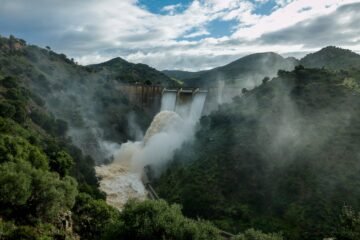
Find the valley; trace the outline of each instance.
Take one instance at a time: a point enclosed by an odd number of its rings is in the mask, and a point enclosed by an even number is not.
[[[359,233],[356,220],[359,207],[359,136],[360,70],[357,64],[360,58],[356,53],[336,47],[327,47],[298,60],[273,53],[252,54],[222,67],[198,72],[160,71],[143,64],[134,64],[118,58],[99,64],[83,66],[54,51],[27,44],[23,39],[11,38],[0,38],[1,125],[0,198],[0,236],[5,239],[22,239],[27,235],[37,239],[42,234],[50,239],[60,236],[69,239],[139,239],[164,236],[168,239],[223,239],[222,230],[234,233],[234,239],[270,239],[324,239],[332,236],[338,239],[356,239]],[[148,182],[163,200],[148,200]],[[61,224],[62,220],[73,227],[66,229]],[[143,183],[144,173],[148,179]]]

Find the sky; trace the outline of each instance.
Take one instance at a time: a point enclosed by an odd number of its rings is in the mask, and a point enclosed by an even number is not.
[[[84,65],[103,62],[118,56],[133,63],[144,63],[160,70],[171,69],[194,71],[208,69],[226,64],[248,54],[260,52],[276,52],[285,56],[301,57],[329,45],[347,48],[360,54],[360,0],[100,0],[0,0],[0,35],[5,36],[13,35],[41,47],[50,46],[54,51],[63,53]]]

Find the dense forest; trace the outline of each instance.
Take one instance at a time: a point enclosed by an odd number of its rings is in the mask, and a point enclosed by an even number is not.
[[[29,89],[41,96],[49,110],[58,118],[64,119],[69,125],[68,134],[76,146],[93,157],[96,162],[103,162],[106,157],[106,150],[103,143],[109,141],[120,143],[135,138],[131,126],[135,121],[139,128],[143,130],[147,128],[153,116],[156,112],[152,109],[144,109],[130,102],[126,95],[117,89],[122,84],[138,84],[171,86],[179,84],[156,70],[145,65],[130,63],[118,58],[99,65],[85,66],[78,65],[73,59],[69,59],[66,55],[56,53],[48,46],[44,49],[33,45],[29,45],[23,40],[10,36],[10,38],[0,38],[0,70],[6,76],[14,76],[20,78]],[[41,114],[34,112],[33,114],[37,121],[41,121]],[[133,119],[129,120],[129,112],[133,115]]]
[[[97,104],[91,111],[100,111],[104,116],[103,120],[96,118],[98,124],[105,124],[104,129],[111,125],[106,123],[110,117],[119,124],[124,115],[130,113],[143,114],[140,123],[140,127],[146,127],[151,115],[134,105],[130,104],[128,100],[109,86],[110,82],[100,75],[95,75],[99,69],[93,70],[78,65],[64,55],[53,52],[50,48],[44,49],[26,45],[25,41],[11,36],[10,38],[0,38],[0,189],[0,239],[8,240],[85,239],[222,239],[220,231],[209,222],[200,220],[192,220],[183,216],[180,206],[175,204],[170,205],[164,201],[130,201],[121,212],[105,203],[105,194],[98,189],[98,180],[94,172],[95,160],[85,148],[78,147],[71,134],[71,129],[87,129],[86,120],[94,116],[83,111],[83,103],[96,94],[95,101],[90,102]],[[282,236],[275,234],[265,234],[260,231],[250,229],[236,237],[241,240],[254,239],[279,240]],[[119,136],[132,139],[128,131],[128,123],[117,125],[116,131],[107,138]],[[143,80],[146,84],[150,83],[153,69],[149,69]],[[66,110],[75,110],[78,114],[66,114]],[[82,92],[84,99],[74,94]],[[97,87],[95,92],[90,91],[92,87]],[[96,76],[100,76],[95,84]],[[115,111],[120,111],[113,117]],[[63,116],[66,121],[58,117]],[[117,139],[121,142],[121,137]]]
[[[360,208],[359,178],[360,174],[360,110],[360,71],[357,67],[346,70],[335,71],[328,68],[316,69],[305,68],[300,65],[290,72],[280,70],[277,77],[271,80],[265,78],[262,84],[249,91],[245,89],[243,96],[234,98],[232,103],[221,105],[218,110],[202,118],[194,141],[183,146],[177,153],[166,172],[155,183],[160,196],[171,202],[182,204],[185,215],[193,218],[200,217],[210,220],[218,226],[232,232],[238,232],[250,228],[260,229],[266,232],[282,232],[285,239],[320,239],[332,237],[339,239],[359,239],[360,231],[357,212]]]
[[[99,183],[94,170],[95,164],[111,160],[103,151],[102,144],[107,141],[122,143],[135,138],[129,122],[134,121],[143,132],[148,126],[155,113],[131,103],[128,98],[114,87],[125,83],[165,86],[180,86],[179,82],[146,65],[130,63],[118,58],[99,65],[81,66],[72,60],[47,48],[43,49],[11,36],[0,41],[0,239],[8,240],[23,239],[107,239],[224,239],[222,230],[234,233],[233,239],[246,240],[320,239],[333,237],[337,239],[354,240],[360,238],[359,146],[360,142],[360,71],[355,62],[360,57],[349,51],[331,47],[307,56],[299,62],[276,55],[264,54],[279,63],[276,77],[268,78],[265,71],[256,77],[263,77],[258,86],[242,90],[242,94],[200,120],[194,140],[186,143],[177,152],[159,179],[153,179],[154,186],[163,200],[129,201],[121,212],[107,204],[105,194],[99,190]],[[251,72],[256,71],[257,54],[245,59],[251,62]],[[335,68],[336,61],[354,63],[350,66]],[[290,72],[291,64],[303,63]],[[237,68],[233,67],[231,74],[235,77]],[[129,121],[128,114],[135,116]]]
[[[94,161],[90,157],[82,155],[81,150],[71,144],[65,135],[67,128],[67,123],[61,119],[57,119],[44,108],[44,102],[40,97],[29,90],[20,79],[8,76],[0,76],[1,96],[0,104],[1,124],[0,142],[1,146],[0,175],[0,235],[1,239],[47,239],[60,238],[75,239],[76,235],[72,230],[72,218],[77,218],[77,222],[74,226],[80,233],[85,217],[79,212],[75,213],[75,207],[80,198],[84,196],[87,204],[94,206],[103,203],[104,195],[97,188],[97,180],[93,169]],[[41,114],[41,122],[36,120],[34,113]]]

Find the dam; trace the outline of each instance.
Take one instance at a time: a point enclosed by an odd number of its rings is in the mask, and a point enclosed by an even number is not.
[[[175,151],[180,148],[183,143],[193,138],[195,126],[199,119],[206,109],[206,102],[210,102],[215,99],[208,96],[216,97],[218,96],[209,94],[209,90],[204,90],[197,88],[192,88],[188,89],[184,88],[163,88],[156,86],[150,86],[129,85],[121,87],[121,91],[128,96],[129,100],[141,107],[157,112],[142,141],[134,142],[129,141],[121,145],[119,150],[114,153],[114,160],[111,164],[96,167],[96,173],[100,180],[100,189],[107,194],[107,202],[121,211],[126,203],[130,199],[136,199],[140,200],[151,199],[156,200],[160,199],[158,195],[151,184],[151,179],[163,171],[167,161],[171,160]],[[220,231],[220,235],[225,239],[231,239],[235,236],[225,231]]]
[[[154,114],[164,110],[177,112],[180,116],[184,116],[188,114],[195,114],[194,109],[196,108],[190,103],[197,104],[204,104],[204,114],[210,110],[208,106],[213,105],[213,100],[218,98],[216,93],[218,92],[217,89],[182,88],[167,88],[157,85],[135,84],[119,84],[115,87],[123,94],[124,94],[131,103],[140,107]]]
[[[185,118],[189,116],[196,121],[201,115],[208,91],[207,90],[193,89],[182,89],[184,88],[176,89],[168,89],[164,88],[162,92],[161,111],[172,111],[178,113],[181,117]]]

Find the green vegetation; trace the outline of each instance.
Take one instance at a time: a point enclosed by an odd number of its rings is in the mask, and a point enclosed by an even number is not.
[[[139,84],[152,85],[160,85],[168,87],[175,86],[178,84],[170,78],[164,74],[144,64],[136,64],[130,63],[118,57],[103,63],[88,66],[88,68],[100,74],[105,74],[106,72],[108,78],[115,79],[120,82],[125,83]]]
[[[153,239],[204,239],[221,239],[219,231],[209,223],[200,221],[189,220],[182,215],[180,207],[177,205],[168,205],[164,200],[156,201],[150,201],[138,202],[132,201],[128,202],[121,214],[119,219],[111,229],[112,229],[106,239],[136,239],[140,240]]]
[[[353,68],[360,68],[360,55],[357,54],[349,50],[339,48],[332,46],[324,48],[317,52],[309,54],[302,59],[301,59],[300,63],[306,67],[311,68],[325,68],[335,70],[349,70]]]
[[[339,229],[336,235],[336,239],[341,239],[352,240],[359,239],[360,237],[360,212],[355,212],[351,207],[345,206],[344,206],[342,210],[342,212],[340,216],[340,222]]]
[[[132,112],[139,128],[144,131],[153,117],[157,102],[145,109],[139,104],[130,101],[119,89],[120,84],[132,84],[159,85],[168,86],[179,84],[158,71],[143,64],[133,64],[119,58],[114,59],[106,63],[84,67],[77,64],[63,54],[57,54],[49,48],[43,49],[36,46],[26,45],[24,41],[13,37],[8,39],[0,37],[0,72],[9,77],[3,81],[9,89],[6,97],[13,102],[10,106],[4,103],[0,103],[0,114],[14,114],[17,122],[24,121],[28,111],[33,122],[55,135],[62,135],[67,132],[76,146],[89,155],[97,162],[103,162],[105,154],[100,141],[124,142],[134,138],[127,115]],[[32,102],[36,103],[40,108],[27,109],[19,103],[24,96],[30,97]],[[18,78],[23,80],[24,87],[15,89],[10,89],[16,85],[10,78]],[[40,107],[46,106],[51,113],[45,116]],[[101,139],[99,139],[99,132],[101,132]],[[75,131],[66,131],[70,129]]]
[[[351,206],[356,210],[360,210],[360,178],[359,152],[360,136],[360,96],[353,82],[359,81],[359,70],[340,71],[336,72],[323,69],[309,69],[299,66],[293,72],[279,71],[279,76],[250,91],[246,91],[243,97],[236,97],[232,103],[220,106],[219,110],[201,119],[200,129],[193,144],[186,144],[177,153],[169,168],[155,184],[159,195],[170,202],[182,204],[185,215],[193,218],[200,217],[210,220],[219,227],[231,232],[242,232],[252,227],[266,232],[282,232],[285,239],[320,239],[328,237],[345,236],[344,229],[350,229],[349,235],[358,236],[357,215],[351,216],[352,222],[343,228],[344,221],[340,218],[344,204]],[[338,239],[354,239],[357,237],[346,237]],[[349,85],[348,78],[355,79]]]
[[[281,235],[279,234],[265,234],[260,231],[255,230],[253,229],[249,229],[235,238],[237,240],[281,240],[283,239]]]
[[[31,121],[28,109],[42,108],[31,101],[30,93],[18,79],[10,77],[0,78],[0,98],[2,109],[0,120],[0,219],[0,239],[37,239],[46,236],[50,239],[56,236],[67,236],[70,240],[75,236],[61,227],[62,215],[71,209],[75,203],[75,198],[78,192],[78,186],[76,181],[69,173],[70,169],[77,169],[71,165],[74,161],[65,148],[58,153],[63,155],[56,158],[46,153],[48,150],[47,141],[53,140],[60,149],[59,139],[63,136],[45,132],[42,128]],[[59,171],[53,168],[52,161],[58,161]],[[67,164],[59,160],[65,156],[68,160]],[[43,108],[44,118],[48,116]],[[96,190],[96,184],[92,187]]]
[[[305,67],[325,67],[321,69],[310,69],[299,66],[292,72],[281,70],[273,80],[265,76],[274,76],[278,69],[290,70],[298,61],[271,53],[250,55],[223,67],[198,73],[176,73],[185,78],[185,86],[191,84],[212,86],[219,79],[226,79],[226,84],[236,85],[239,79],[254,79],[261,85],[251,90],[244,85],[241,97],[236,97],[232,103],[223,105],[210,115],[202,118],[194,142],[185,144],[176,154],[168,169],[155,183],[158,193],[172,204],[161,201],[130,201],[121,212],[106,204],[104,193],[100,192],[94,170],[95,161],[102,161],[104,157],[98,142],[100,125],[102,140],[122,142],[133,137],[129,131],[130,123],[127,114],[131,112],[142,130],[148,125],[154,113],[133,103],[115,87],[122,83],[171,86],[178,85],[176,81],[143,64],[132,64],[117,58],[101,64],[84,67],[78,65],[64,55],[53,52],[50,48],[40,49],[12,36],[8,39],[0,37],[0,240],[31,239],[86,239],[223,239],[217,227],[238,234],[234,239],[247,240],[318,239],[333,237],[337,239],[354,240],[360,238],[360,180],[359,147],[360,141],[360,99],[359,90],[360,72],[357,68],[358,54],[335,48],[327,48],[302,60]]]
[[[98,184],[94,170],[94,160],[88,156],[84,156],[81,150],[73,145],[67,136],[69,127],[81,129],[87,125],[83,110],[79,107],[81,99],[87,96],[77,97],[84,75],[90,78],[86,84],[97,90],[90,94],[88,89],[83,89],[94,101],[95,107],[91,109],[104,117],[97,120],[105,126],[112,125],[120,119],[117,131],[106,137],[116,139],[116,132],[120,132],[122,136],[128,136],[125,130],[128,126],[123,113],[135,112],[134,114],[144,113],[143,110],[129,104],[128,100],[112,87],[111,83],[92,83],[95,77],[90,70],[76,65],[64,55],[53,53],[50,48],[46,50],[31,46],[26,46],[24,41],[12,37],[8,39],[0,38],[0,215],[0,239],[9,240],[27,239],[31,240],[46,239],[87,239],[91,240],[120,238],[124,239],[153,239],[158,236],[164,239],[219,239],[219,231],[208,222],[189,220],[183,216],[178,206],[170,206],[164,202],[130,202],[122,213],[105,203],[103,193],[98,190]],[[145,113],[140,122],[141,126],[146,126],[148,119]],[[66,87],[70,94],[62,94]],[[65,117],[69,122],[62,120],[59,116]],[[112,131],[109,127],[105,135]],[[69,81],[71,74],[73,82]],[[76,89],[72,93],[69,89]],[[72,110],[66,115],[68,109]]]
[[[118,210],[106,204],[103,200],[95,199],[92,198],[87,194],[82,193],[78,195],[76,203],[73,210],[74,214],[75,230],[76,232],[81,233],[82,239],[91,239],[95,240],[103,238],[105,234],[109,234],[110,226],[114,225],[119,218],[119,214],[120,214]]]
[[[296,65],[297,61],[288,58],[284,58],[276,53],[269,52],[265,53],[252,54],[239,59],[221,67],[219,67],[209,70],[197,72],[173,71],[164,71],[164,73],[170,77],[183,81],[185,86],[204,87],[218,87],[219,81],[224,81],[226,86],[230,88],[235,86],[239,88],[245,87],[248,88],[260,84],[262,79],[267,76],[276,76],[277,70],[292,70]]]
[[[77,239],[77,235],[84,239],[99,239],[97,238],[86,238],[91,234],[96,236],[96,229],[85,229],[81,227],[88,223],[89,219],[84,217],[79,206],[84,203],[81,196],[86,196],[93,212],[100,209],[96,214],[96,218],[100,219],[101,214],[105,214],[104,210],[109,209],[116,213],[118,212],[105,204],[103,193],[99,192],[94,170],[94,161],[89,157],[83,156],[80,150],[72,145],[65,136],[67,129],[67,123],[61,119],[57,119],[47,112],[44,107],[43,100],[28,89],[22,80],[14,77],[4,77],[0,76],[0,197],[0,239]],[[85,209],[87,204],[80,206]],[[86,214],[92,214],[88,210]]]
[[[291,71],[296,65],[300,64],[308,68],[326,68],[332,70],[350,70],[353,68],[360,68],[360,55],[348,50],[332,46],[324,48],[317,52],[309,54],[300,60],[300,61],[294,58],[284,58],[277,54],[273,53],[264,53],[248,55],[224,66],[215,68],[210,70],[195,72],[190,72],[174,70],[166,70],[162,72],[170,77],[183,81],[185,85],[191,86],[216,87],[219,81],[224,81],[227,86],[236,85],[247,88],[254,86],[254,82],[258,85],[265,76],[276,76],[277,70],[284,70]]]

